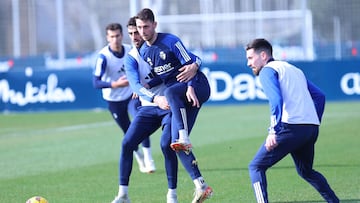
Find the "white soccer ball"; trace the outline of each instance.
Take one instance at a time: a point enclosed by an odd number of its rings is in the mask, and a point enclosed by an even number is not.
[[[36,196],[32,197],[25,202],[27,203],[48,203],[48,201],[43,197],[39,196]]]

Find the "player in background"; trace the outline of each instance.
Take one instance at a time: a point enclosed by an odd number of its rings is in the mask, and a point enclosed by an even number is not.
[[[165,160],[165,166],[168,182],[167,203],[177,203],[177,184],[178,162],[176,153],[170,148],[171,138],[171,113],[166,98],[162,95],[165,88],[164,83],[150,88],[143,87],[149,84],[154,77],[152,69],[139,55],[138,50],[144,41],[140,36],[137,30],[136,25],[135,16],[129,19],[127,27],[129,36],[132,41],[134,46],[125,59],[125,68],[130,85],[138,95],[142,104],[136,116],[132,122],[123,140],[122,151],[120,159],[120,182],[118,194],[112,203],[130,202],[128,192],[129,180],[132,168],[132,152],[138,144],[144,139],[148,137],[160,127],[162,126],[161,147]],[[196,159],[192,152],[188,155],[182,151],[177,154],[196,186],[200,187],[200,182],[205,183],[198,167]],[[182,71],[180,75],[181,79],[187,80],[195,76],[197,71],[196,66],[194,70],[190,68]],[[202,202],[209,197],[209,190],[205,190],[195,196],[193,202]],[[147,97],[155,98],[153,102],[148,101]],[[196,95],[191,96],[196,97]]]
[[[269,100],[270,112],[270,126],[268,130],[268,136],[249,165],[249,171],[255,195],[258,203],[267,203],[268,199],[266,173],[267,169],[271,167],[287,155],[290,154],[295,164],[298,174],[315,188],[328,203],[338,203],[339,200],[323,175],[313,169],[314,153],[314,148],[319,132],[319,127],[325,107],[325,96],[321,90],[307,79],[301,70],[287,62],[274,60],[272,53],[272,46],[266,39],[255,39],[247,45],[246,50],[247,64],[252,70],[254,74],[259,77],[263,90]]]
[[[143,44],[139,52],[142,58],[152,67],[154,71],[164,83],[167,87],[164,93],[166,98],[169,103],[172,114],[172,142],[171,147],[176,151],[182,150],[187,152],[191,151],[192,146],[189,139],[189,134],[194,124],[199,111],[203,103],[207,101],[210,95],[210,87],[206,77],[201,71],[197,71],[195,77],[188,81],[179,81],[177,77],[182,69],[186,69],[196,65],[198,70],[202,62],[199,58],[187,50],[181,41],[177,36],[167,33],[158,33],[155,31],[157,24],[152,10],[145,8],[138,13],[136,22],[139,33],[146,43]],[[195,92],[197,97],[191,97],[191,92]]]
[[[119,23],[111,23],[105,27],[108,44],[100,50],[98,56],[93,74],[93,84],[95,88],[101,89],[103,98],[108,104],[108,108],[113,118],[125,134],[130,124],[129,112],[133,118],[136,114],[136,110],[139,105],[139,99],[132,99],[133,94],[125,74],[124,65],[124,56],[128,53],[132,46],[122,43],[123,36],[122,27]],[[146,138],[142,143],[143,154],[137,149],[133,152],[139,165],[140,171],[145,173],[150,170],[154,170],[155,168],[151,153],[150,140]],[[144,155],[146,159],[144,161]]]

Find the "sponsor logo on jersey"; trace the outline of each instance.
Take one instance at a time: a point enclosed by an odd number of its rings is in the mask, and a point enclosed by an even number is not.
[[[167,63],[169,64],[165,64],[161,66],[154,67],[154,72],[158,74],[159,75],[169,72],[175,68],[171,66],[171,63]]]

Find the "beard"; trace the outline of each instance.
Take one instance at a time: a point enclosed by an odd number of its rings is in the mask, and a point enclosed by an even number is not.
[[[254,68],[253,67],[252,71],[255,76],[258,76],[259,75],[260,69]]]

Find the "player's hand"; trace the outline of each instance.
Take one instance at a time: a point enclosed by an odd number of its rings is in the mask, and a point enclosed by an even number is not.
[[[132,99],[137,99],[139,97],[137,93],[136,95],[135,91],[132,95]]]
[[[153,101],[159,106],[159,108],[166,110],[169,110],[170,108],[170,107],[165,96],[155,96]]]
[[[143,84],[143,87],[147,88],[145,89],[150,89],[150,87],[148,83]]]
[[[276,139],[276,134],[268,134],[267,139],[266,137],[265,147],[267,151],[272,151],[274,148],[278,146]]]
[[[195,107],[200,108],[200,104],[196,95],[194,88],[192,86],[188,86],[186,93],[187,100],[190,102],[192,102],[192,106],[197,106]]]
[[[187,82],[191,80],[196,74],[198,69],[198,65],[197,67],[196,63],[191,63],[193,64],[186,65],[182,67],[179,69],[180,73],[176,76],[177,80],[177,81],[182,82]]]
[[[112,82],[111,84],[112,88],[124,87],[129,85],[129,83],[125,75],[123,76],[122,76],[117,80]]]

